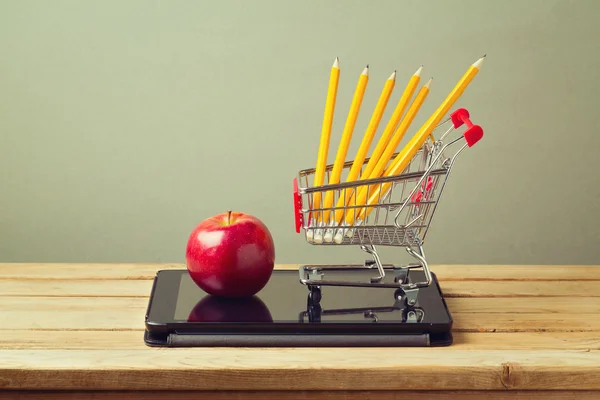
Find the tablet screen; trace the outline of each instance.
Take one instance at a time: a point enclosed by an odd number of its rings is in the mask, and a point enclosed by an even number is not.
[[[242,323],[246,322],[265,323],[283,323],[314,322],[309,320],[308,288],[299,282],[298,270],[287,271],[275,270],[266,286],[253,297],[242,299],[224,299],[209,295],[197,286],[185,270],[161,271],[157,281],[149,317],[150,320],[166,323],[197,322],[221,322]],[[399,306],[394,297],[395,289],[385,288],[336,287],[323,286],[318,322],[335,323],[403,323],[406,319],[406,313],[403,306]],[[418,306],[428,311],[420,316],[422,323],[446,324],[450,322],[450,317],[436,287],[426,288],[420,297]],[[374,272],[366,271],[369,275]]]

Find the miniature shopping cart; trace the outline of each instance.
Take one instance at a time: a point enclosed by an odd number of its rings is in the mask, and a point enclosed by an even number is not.
[[[473,146],[484,136],[481,126],[471,124],[468,110],[462,108],[453,112],[448,119],[436,127],[431,136],[400,174],[372,179],[311,187],[316,169],[302,170],[294,181],[294,209],[297,233],[303,229],[306,240],[311,244],[326,246],[357,245],[373,258],[360,265],[305,265],[299,268],[300,282],[309,288],[309,301],[319,303],[321,296],[321,286],[334,286],[395,288],[406,304],[410,306],[416,305],[419,289],[431,285],[432,277],[423,248],[424,241],[451,170],[458,156],[465,148]],[[402,246],[417,261],[399,266],[381,263],[376,246]],[[366,190],[376,201],[363,202],[357,201],[359,190]],[[323,207],[323,201],[329,191],[333,193],[333,207]],[[448,136],[464,124],[467,128],[458,138]],[[436,140],[436,132],[449,121],[452,125]],[[411,270],[422,271],[417,280],[407,278]],[[327,182],[334,165],[327,165],[325,172]],[[345,162],[343,169],[347,172],[354,162]],[[373,271],[368,279],[364,279],[364,269]],[[319,205],[314,202],[316,193],[320,193]],[[368,162],[367,158],[362,165],[363,170]],[[352,274],[360,269],[363,274]]]

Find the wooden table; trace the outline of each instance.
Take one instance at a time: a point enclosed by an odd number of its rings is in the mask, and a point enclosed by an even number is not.
[[[374,399],[510,399],[521,396],[536,399],[600,399],[600,267],[582,266],[434,266],[454,318],[455,345],[447,348],[264,349],[230,348],[163,349],[147,348],[143,342],[144,315],[154,273],[160,269],[186,267],[176,264],[0,264],[0,399],[56,399],[60,398],[129,399],[287,399],[342,399],[353,398]],[[298,265],[279,265],[281,269],[297,269]]]

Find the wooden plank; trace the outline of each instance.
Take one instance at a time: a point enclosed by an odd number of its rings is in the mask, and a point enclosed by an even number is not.
[[[600,297],[565,298],[561,297],[534,297],[525,299],[515,298],[459,298],[447,298],[447,304],[451,312],[487,314],[491,313],[500,314],[508,313],[543,314],[600,314]],[[73,297],[34,297],[0,297],[0,311],[45,311],[52,314],[74,311],[90,311],[95,310],[107,312],[118,310],[127,310],[133,313],[145,312],[149,299],[142,297],[82,297],[74,299]],[[131,314],[134,319],[135,314]]]
[[[26,313],[28,311],[39,311],[54,315],[61,313],[75,311],[98,311],[108,313],[120,310],[130,312],[129,316],[135,318],[137,313],[141,311],[145,312],[148,304],[148,298],[136,297],[82,297],[78,298],[68,297],[18,297],[0,297],[0,312],[7,311],[21,311]],[[465,300],[469,301],[469,299],[460,299]]]
[[[101,350],[110,349],[114,350],[129,349],[143,350],[149,348],[144,344],[143,337],[143,329],[126,331],[100,331],[96,330],[86,331],[42,330],[4,330],[0,332],[0,357],[2,357],[2,350]]]
[[[149,297],[152,281],[146,280],[114,280],[109,282],[100,280],[42,280],[0,280],[0,296],[30,296],[89,297]],[[478,282],[468,281],[446,281],[440,283],[446,298],[459,297],[563,297],[567,298],[588,297],[600,297],[600,291],[596,282],[592,281],[569,281],[561,283],[541,281],[520,282],[482,281]]]
[[[454,350],[449,357],[447,350],[433,349],[372,349],[212,349],[127,350],[69,350],[3,350],[0,359],[0,389],[73,390],[97,389],[108,390],[496,390],[511,389],[534,390],[600,390],[600,351],[564,351],[556,350],[538,351],[492,350],[488,351],[468,350]]]
[[[100,400],[106,399],[115,400],[234,400],[242,399],[253,400],[286,400],[290,399],[303,400],[346,400],[351,399],[374,400],[479,400],[483,398],[487,400],[505,400],[516,399],[543,400],[567,400],[571,399],[596,400],[600,398],[600,391],[444,391],[355,391],[338,390],[334,391],[207,391],[92,391],[60,392],[54,391],[0,392],[0,400],[83,400],[87,399]]]
[[[446,302],[451,312],[474,313],[521,313],[562,314],[596,314],[600,313],[600,297],[530,297],[526,298],[510,297],[497,298],[489,297],[455,297],[453,298],[447,298]],[[0,298],[0,304],[4,301]]]
[[[488,333],[454,332],[453,335],[454,341],[452,346],[443,348],[451,352],[455,350],[581,350],[585,351],[592,350],[600,350],[600,334],[587,332],[514,332],[508,333],[504,332]]]
[[[453,330],[464,332],[546,332],[550,331],[563,332],[600,332],[600,315],[596,314],[592,315],[574,314],[527,314],[523,313],[515,314],[493,314],[471,313],[459,313],[452,313],[454,320]]]
[[[143,329],[125,331],[99,331],[95,330],[85,331],[43,330],[3,330],[0,335],[0,355],[2,349],[9,350],[73,350],[134,349],[139,350],[148,349],[143,340]],[[454,345],[439,349],[451,352],[455,350],[595,350],[600,350],[600,333],[580,332],[541,332],[493,333],[454,332]]]
[[[453,330],[459,332],[600,332],[600,314],[585,316],[581,314],[502,314],[464,313],[456,312],[452,314],[454,321]],[[0,319],[9,322],[0,326],[0,332],[7,330],[105,330],[137,330],[144,328],[143,311],[134,313],[117,310],[111,312],[99,311],[74,311],[57,314],[49,314],[45,311],[30,310],[25,313],[21,311],[0,311]]]
[[[430,267],[440,280],[446,281],[459,280],[494,281],[600,281],[600,266],[592,265],[582,266],[584,265],[434,265]]]
[[[0,267],[0,279],[36,280],[41,279],[76,280],[80,279],[93,280],[151,280],[159,269],[186,269],[185,264],[179,263],[167,263],[163,264],[155,263],[56,263],[2,263]],[[600,281],[600,266],[572,265],[432,265],[431,268],[441,281],[470,280],[492,281],[496,280],[529,281]],[[277,264],[276,269],[286,269],[297,270],[301,264]]]
[[[449,298],[454,297],[490,297],[494,298],[507,297],[568,297],[572,298],[581,297],[600,297],[600,292],[598,289],[598,283],[594,281],[568,281],[557,284],[556,282],[540,281],[481,281],[477,282],[469,281],[447,281],[439,283],[445,296]]]
[[[152,285],[152,281],[146,280],[124,280],[114,281],[92,280],[17,280],[0,280],[0,296],[18,296],[37,297],[41,296],[78,297],[142,297],[147,298],[150,294]]]
[[[96,388],[113,390],[132,389],[164,390],[212,389],[322,389],[343,390],[354,389],[401,390],[441,389],[491,389],[502,395],[516,389],[600,389],[600,317],[600,295],[595,294],[598,267],[559,267],[554,268],[509,266],[500,273],[498,266],[440,266],[442,286],[455,319],[455,345],[446,348],[419,349],[150,349],[142,343],[143,316],[155,271],[166,266],[162,264],[145,264],[148,276],[139,275],[139,264],[126,264],[115,276],[115,265],[96,264],[97,270],[84,269],[92,264],[71,265],[57,264],[52,277],[48,278],[48,265],[0,264],[0,340],[0,388],[68,389],[83,390]],[[563,276],[571,268],[581,278],[577,280]],[[16,270],[27,276],[9,275]],[[403,374],[407,367],[411,370],[409,376]],[[465,274],[457,275],[457,267]],[[522,281],[514,281],[515,273]]]
[[[147,300],[143,298],[85,298],[44,297],[0,297],[0,320],[8,322],[0,326],[0,330],[134,330],[144,329],[143,318],[147,305]],[[466,306],[476,312],[462,312],[461,305],[471,303],[473,299],[461,298],[459,303],[455,303],[451,309],[454,322],[454,332],[534,332],[538,331],[587,332],[600,331],[600,313],[571,313],[567,307],[559,313],[534,312],[540,309],[532,306],[533,313],[529,313],[526,306],[519,308],[519,302],[509,299],[513,308],[500,307],[494,312],[486,312],[486,307],[496,308],[505,299],[476,299],[481,307]],[[545,306],[553,309],[553,304],[560,305],[562,298],[536,298],[538,304],[544,302]],[[600,302],[600,298],[590,298],[592,304]]]

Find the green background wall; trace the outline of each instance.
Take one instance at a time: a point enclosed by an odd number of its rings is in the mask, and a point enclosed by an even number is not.
[[[268,225],[276,241],[278,263],[360,262],[366,257],[355,247],[321,248],[307,244],[293,229],[291,182],[297,171],[315,164],[329,70],[334,57],[339,56],[342,69],[332,146],[337,146],[356,80],[365,64],[370,63],[370,81],[349,154],[355,153],[385,79],[396,69],[399,80],[390,102],[395,105],[409,76],[424,63],[423,79],[434,76],[433,90],[407,136],[411,136],[443,99],[472,62],[487,52],[486,64],[456,106],[467,107],[486,133],[483,141],[460,157],[434,220],[425,248],[432,263],[597,264],[600,259],[600,206],[598,97],[600,93],[599,1],[289,1],[58,1],[0,1],[0,261],[47,262],[182,262],[188,233],[204,218],[231,209],[256,215]],[[400,249],[384,249],[384,262],[404,260],[406,252]],[[378,133],[393,110],[390,106]]]

